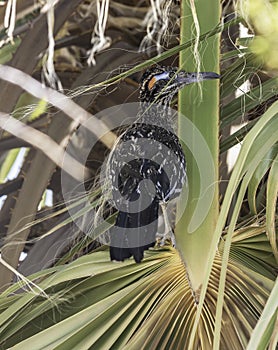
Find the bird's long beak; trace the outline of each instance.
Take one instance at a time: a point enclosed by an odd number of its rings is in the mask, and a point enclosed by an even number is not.
[[[214,72],[206,72],[192,73],[188,73],[184,71],[180,71],[177,75],[176,79],[175,79],[177,84],[179,87],[180,88],[186,85],[197,82],[200,82],[204,80],[219,79],[220,77],[220,75]]]

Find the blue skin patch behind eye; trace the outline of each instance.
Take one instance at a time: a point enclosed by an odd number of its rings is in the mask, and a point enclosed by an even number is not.
[[[155,77],[157,81],[160,80],[169,78],[169,73],[167,72],[163,72],[163,73],[156,75],[155,76]]]

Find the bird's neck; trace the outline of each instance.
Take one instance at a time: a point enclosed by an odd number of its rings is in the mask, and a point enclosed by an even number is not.
[[[173,121],[174,111],[170,108],[169,103],[153,103],[141,102],[137,121],[139,123],[154,124],[171,130],[174,129]]]

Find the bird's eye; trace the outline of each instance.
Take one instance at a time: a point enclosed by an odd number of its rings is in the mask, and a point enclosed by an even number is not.
[[[169,72],[169,76],[170,80],[172,78],[174,78],[175,74],[175,72]]]

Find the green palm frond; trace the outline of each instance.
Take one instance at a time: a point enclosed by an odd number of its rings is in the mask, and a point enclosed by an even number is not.
[[[28,349],[65,349],[77,346],[81,349],[95,348],[168,349],[170,345],[176,349],[187,349],[191,329],[195,319],[197,306],[186,277],[186,271],[176,250],[170,248],[157,251],[149,251],[143,263],[138,265],[130,261],[123,263],[110,264],[107,252],[100,252],[84,256],[69,264],[35,275],[33,279],[44,279],[39,284],[49,296],[36,295],[32,292],[11,296],[13,307],[8,303],[1,303],[0,327],[1,331],[0,344],[17,349]],[[227,276],[222,326],[221,348],[244,349],[250,336],[250,330],[254,328],[265,304],[273,283],[271,279],[264,277],[264,283],[258,284],[253,275],[249,276],[247,268],[244,273],[239,266],[229,261]],[[221,258],[217,257],[213,266],[200,323],[194,344],[194,349],[211,347],[214,332],[216,304],[221,263]],[[7,290],[6,294],[23,287],[21,282]],[[34,325],[40,325],[41,331]]]

